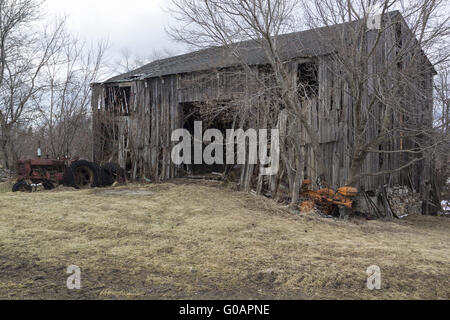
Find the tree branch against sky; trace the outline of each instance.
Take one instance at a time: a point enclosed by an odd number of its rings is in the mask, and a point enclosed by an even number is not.
[[[353,113],[354,139],[346,152],[352,153],[352,162],[348,184],[355,184],[363,175],[388,175],[390,171],[370,172],[363,172],[363,165],[369,154],[390,152],[415,153],[419,154],[418,150],[426,150],[430,162],[429,145],[432,133],[432,127],[415,127],[414,123],[424,116],[425,111],[420,108],[414,108],[414,104],[433,105],[432,96],[423,95],[426,91],[419,84],[432,80],[427,78],[433,67],[439,70],[439,66],[449,61],[449,24],[448,9],[447,1],[437,0],[410,0],[406,1],[388,0],[379,0],[363,2],[340,0],[315,0],[302,2],[305,9],[305,20],[311,28],[325,26],[335,23],[342,23],[362,19],[362,23],[339,34],[333,39],[322,37],[319,32],[317,40],[325,45],[332,44],[337,51],[333,58],[348,83],[353,105]],[[402,29],[402,37],[401,42],[386,48],[387,54],[384,65],[378,66],[376,71],[369,69],[380,44],[380,39],[385,36],[385,31],[397,26],[398,20],[385,18],[380,29],[367,32],[365,21],[375,14],[386,15],[394,10],[399,10],[412,33],[407,35],[407,30]],[[368,137],[368,127],[375,114],[381,107],[382,113],[379,134]],[[393,149],[386,146],[391,140],[406,138],[414,141],[410,148]],[[370,35],[374,38],[370,48],[358,45],[361,37],[366,41]],[[420,160],[418,155],[401,165],[407,167]],[[431,59],[431,64],[427,66],[423,52]],[[369,97],[369,108],[364,108],[364,100]],[[432,110],[429,110],[431,123]],[[411,120],[407,123],[405,115]],[[392,168],[394,173],[399,168]],[[432,86],[431,81],[427,86]]]
[[[239,50],[239,45],[233,45],[238,41],[244,41],[251,40],[263,50],[273,74],[275,83],[282,105],[288,113],[294,129],[285,131],[294,134],[298,134],[301,126],[308,134],[318,164],[317,173],[319,183],[325,179],[325,169],[322,151],[320,147],[318,133],[312,129],[305,110],[298,107],[301,103],[299,99],[298,88],[295,78],[285,68],[285,61],[280,57],[284,49],[278,45],[276,36],[295,30],[296,15],[300,9],[298,1],[293,0],[265,1],[249,0],[212,0],[173,0],[173,12],[180,26],[173,27],[169,32],[174,39],[198,47],[224,46],[230,48],[235,48],[235,56],[244,61]],[[291,182],[292,202],[296,204],[301,184],[304,161],[300,144],[293,144],[293,156],[286,167],[291,173]],[[251,73],[251,67],[242,62],[244,69]],[[281,110],[279,108],[273,112],[277,115]],[[266,91],[264,87],[260,90]]]
[[[43,75],[46,86],[34,100],[35,108],[39,119],[36,124],[45,138],[44,144],[48,152],[53,157],[67,156],[74,155],[76,151],[74,145],[82,138],[84,144],[91,139],[83,133],[91,131],[85,125],[89,125],[90,111],[90,85],[98,80],[108,43],[101,42],[96,45],[88,45],[84,42],[66,33],[61,50],[51,58],[51,63],[44,68]]]
[[[39,17],[41,1],[25,0],[0,0],[0,50],[0,76],[0,150],[3,156],[4,166],[7,168],[11,166],[9,162],[10,154],[14,154],[14,145],[11,140],[14,127],[20,123],[29,111],[29,100],[44,87],[39,78],[43,69],[53,55],[61,49],[62,34],[64,27],[64,20],[45,26],[35,24]]]
[[[432,100],[418,84],[431,80],[426,78],[432,68],[449,61],[448,41],[449,23],[447,3],[442,0],[376,0],[372,1],[324,0],[300,1],[278,0],[172,0],[173,12],[179,24],[169,31],[172,37],[193,47],[204,47],[223,46],[235,49],[238,56],[240,47],[233,44],[240,41],[252,40],[262,48],[271,67],[281,94],[282,105],[307,133],[317,163],[324,163],[318,133],[313,130],[299,101],[297,84],[292,82],[281,54],[283,48],[278,47],[277,36],[287,32],[356,21],[360,22],[345,26],[333,36],[321,34],[321,29],[317,29],[317,41],[334,53],[331,57],[348,85],[353,108],[353,138],[346,147],[345,151],[351,155],[350,173],[346,184],[357,185],[363,176],[384,176],[409,167],[421,160],[419,155],[405,158],[400,167],[364,173],[363,166],[370,153],[390,153],[419,154],[418,150],[430,150],[431,127],[415,127],[414,125],[426,112],[420,108],[410,109],[411,104],[431,105]],[[410,37],[406,33],[402,44],[386,48],[387,55],[385,64],[376,70],[369,69],[381,47],[381,38],[397,23],[389,18],[388,13],[398,9],[413,32]],[[367,30],[367,21],[377,12],[384,17],[380,30]],[[368,135],[368,129],[375,118],[376,110],[382,110],[375,126],[381,129],[373,136]],[[392,147],[391,141],[402,141],[406,139],[412,141],[410,147]],[[422,50],[429,55],[432,65],[426,67]],[[317,176],[323,176],[326,170],[319,165]],[[370,47],[360,45],[370,40]],[[302,49],[299,44],[299,57]],[[402,61],[409,61],[401,66]],[[409,120],[405,121],[404,114]]]

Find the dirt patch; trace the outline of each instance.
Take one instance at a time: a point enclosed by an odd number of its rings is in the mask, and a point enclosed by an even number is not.
[[[91,299],[253,299],[257,298],[288,299],[336,298],[341,299],[449,299],[450,223],[449,218],[413,216],[397,221],[336,220],[295,213],[263,197],[235,192],[217,182],[188,184],[185,180],[176,183],[122,186],[118,188],[21,194],[5,193],[0,195],[0,298]],[[73,263],[82,269],[82,291],[69,291],[66,287],[66,268]],[[366,289],[366,268],[374,264],[380,266],[382,273],[382,290],[373,292]]]
[[[41,192],[47,192],[51,193],[62,192],[75,192],[80,190],[72,187],[68,187],[63,185],[58,185],[60,186],[56,186],[54,189],[48,190],[46,190],[42,187],[41,187],[36,191]]]
[[[151,195],[154,193],[151,191],[140,190],[124,189],[121,189],[117,190],[107,190],[100,192],[97,193],[97,195],[112,196],[146,196]]]

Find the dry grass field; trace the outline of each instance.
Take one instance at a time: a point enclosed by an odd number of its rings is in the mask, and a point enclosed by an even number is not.
[[[180,180],[172,183],[157,185],[134,185],[109,189],[99,189],[80,191],[62,189],[51,192],[39,192],[31,194],[0,193],[0,299],[224,299],[258,299],[450,299],[450,220],[445,217],[409,217],[405,220],[388,222],[362,220],[338,221],[312,216],[295,214],[267,199],[237,192],[213,183],[190,183]],[[382,290],[370,292],[366,287],[366,268],[372,265],[380,266],[382,274]],[[81,267],[82,290],[69,291],[66,286],[66,269],[70,264]]]

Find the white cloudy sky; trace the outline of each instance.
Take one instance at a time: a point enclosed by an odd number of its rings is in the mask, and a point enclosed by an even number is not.
[[[110,53],[114,56],[118,56],[125,48],[140,56],[150,55],[156,50],[168,49],[172,52],[179,53],[186,50],[183,46],[170,40],[166,33],[164,28],[173,22],[167,12],[168,0],[46,0],[48,17],[67,15],[69,31],[88,41],[108,40],[110,45]]]

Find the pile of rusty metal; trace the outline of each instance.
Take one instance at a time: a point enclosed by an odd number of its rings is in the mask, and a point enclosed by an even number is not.
[[[337,190],[334,190],[330,188],[325,188],[318,190],[312,190],[312,180],[305,180],[303,183],[301,197],[303,200],[299,209],[303,212],[316,208],[323,213],[334,216],[338,214],[340,208],[352,209],[353,207],[354,201],[358,194],[358,189],[348,186],[342,187]]]

